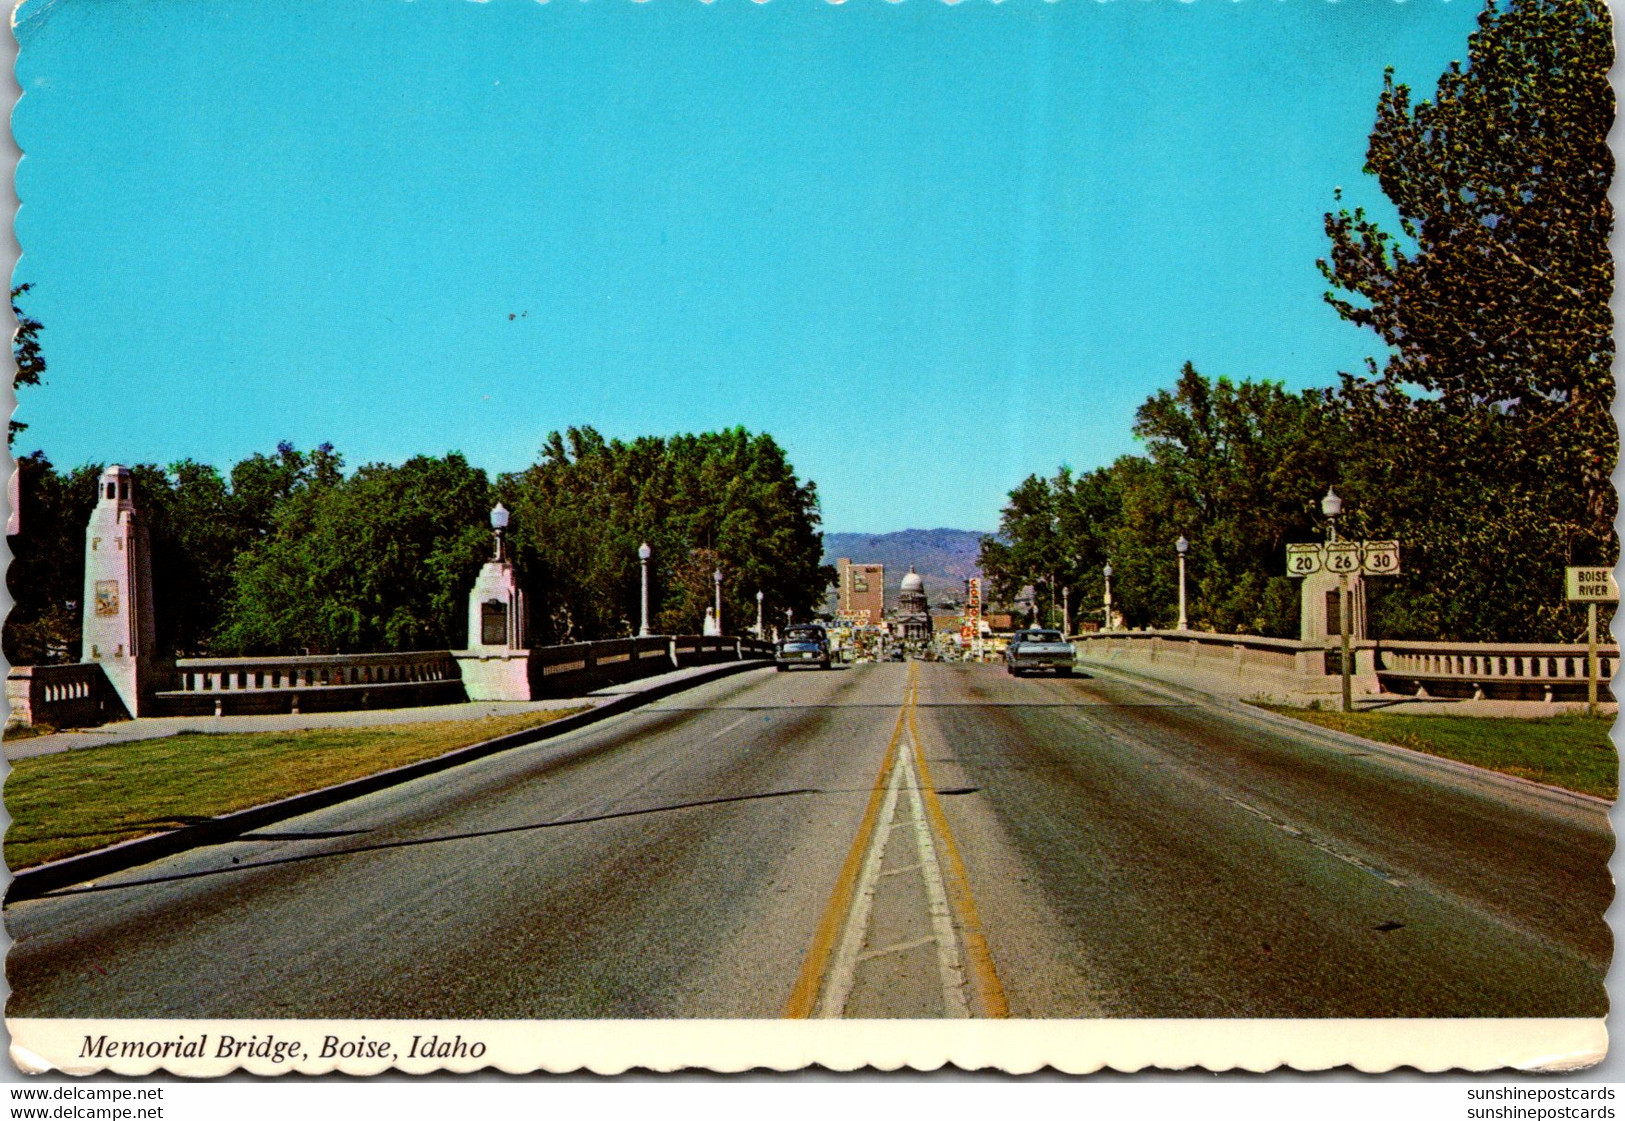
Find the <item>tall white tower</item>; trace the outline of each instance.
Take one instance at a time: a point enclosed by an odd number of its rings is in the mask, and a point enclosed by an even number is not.
[[[473,701],[531,700],[525,600],[506,549],[504,537],[510,514],[500,503],[491,512],[494,546],[493,557],[483,566],[468,599],[468,649],[454,652],[469,700]]]
[[[98,482],[98,500],[87,525],[81,661],[100,663],[131,716],[142,715],[142,689],[150,679],[155,642],[149,536],[133,502],[131,472],[121,465],[111,465],[103,471]]]

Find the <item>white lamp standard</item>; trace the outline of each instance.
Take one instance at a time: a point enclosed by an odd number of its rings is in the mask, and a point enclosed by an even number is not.
[[[1177,629],[1181,631],[1188,630],[1188,626],[1186,606],[1186,554],[1190,544],[1182,534],[1175,543],[1178,559],[1179,586],[1178,591],[1178,616]]]
[[[510,514],[500,502],[490,511],[490,523],[493,529],[495,541],[495,550],[494,559],[499,562],[505,560],[505,552],[504,535],[509,522]]]
[[[1072,633],[1070,609],[1070,584],[1062,586],[1062,609],[1063,635],[1069,637]]]
[[[640,636],[651,635],[649,585],[649,562],[652,555],[652,548],[645,542],[640,545],[637,551],[641,569],[641,595]]]
[[[765,635],[764,628],[763,611],[764,595],[763,591],[758,590],[756,597],[757,610],[755,630],[757,639],[763,639]]]
[[[714,570],[713,577],[715,588],[715,609],[714,613],[716,632],[719,636],[724,634],[722,616],[722,574],[720,566]]]
[[[1349,583],[1347,571],[1339,571],[1338,608],[1338,629],[1340,634],[1342,711],[1352,712],[1352,694],[1350,652],[1349,607]],[[1329,524],[1329,542],[1337,542],[1337,521],[1343,511],[1343,501],[1330,486],[1321,503],[1322,511]]]
[[[1103,573],[1105,581],[1104,602],[1104,629],[1109,630],[1113,629],[1112,606],[1112,601],[1110,580],[1112,575],[1112,567],[1109,562],[1104,566]]]

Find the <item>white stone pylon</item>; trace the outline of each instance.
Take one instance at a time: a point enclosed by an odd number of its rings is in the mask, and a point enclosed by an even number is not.
[[[99,664],[131,716],[144,715],[144,696],[151,681],[155,640],[149,536],[134,502],[132,473],[121,465],[111,465],[102,472],[98,482],[98,497],[86,530],[84,598],[82,602],[82,662]]]

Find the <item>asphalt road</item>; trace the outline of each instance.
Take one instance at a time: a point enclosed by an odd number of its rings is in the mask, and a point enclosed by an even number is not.
[[[7,910],[11,1017],[479,1018],[885,1016],[1152,1017],[1599,1016],[1605,1013],[1612,837],[1604,811],[1398,769],[1381,756],[1328,748],[1218,712],[1101,679],[1011,679],[994,666],[884,664],[830,672],[753,672],[710,684],[560,739],[507,753]]]

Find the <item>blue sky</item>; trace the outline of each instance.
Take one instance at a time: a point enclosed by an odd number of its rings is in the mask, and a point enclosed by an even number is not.
[[[1385,65],[1423,93],[1464,49],[1479,7],[1468,0],[973,0],[698,2],[694,0],[334,0],[29,0],[19,18],[20,267],[50,366],[46,386],[23,391],[21,452],[41,447],[56,461],[231,462],[284,440],[334,443],[352,464],[457,450],[494,472],[526,466],[550,429],[587,424],[622,437],[737,425],[773,433],[821,492],[827,529],[993,528],[1006,492],[1027,473],[1097,466],[1133,449],[1133,410],[1190,359],[1203,373],[1327,385],[1379,346],[1322,304],[1322,218],[1340,185],[1352,201],[1382,204],[1361,166]]]

